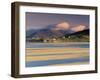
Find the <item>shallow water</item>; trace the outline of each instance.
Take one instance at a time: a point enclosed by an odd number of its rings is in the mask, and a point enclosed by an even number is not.
[[[51,43],[53,44],[49,43],[31,43],[27,42],[26,44],[26,48],[55,48],[68,47],[75,48],[73,47],[85,48],[89,48],[89,43],[81,43],[79,42],[78,44],[78,42],[74,44],[73,42],[73,44],[63,43]]]
[[[78,58],[66,59],[62,59],[54,60],[50,60],[38,61],[34,61],[26,62],[26,67],[31,67],[44,66],[58,64],[65,64],[79,62],[84,62],[89,61],[89,58],[87,57],[83,57],[85,58]]]

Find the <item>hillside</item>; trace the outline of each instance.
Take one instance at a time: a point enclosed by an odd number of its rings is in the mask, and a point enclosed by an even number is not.
[[[57,41],[62,41],[60,42],[67,41],[84,41],[82,42],[87,41],[89,41],[89,29],[85,29],[85,27],[86,26],[80,25],[76,27],[70,27],[68,23],[67,22],[64,22],[56,24],[48,25],[44,28],[38,29],[35,30],[35,29],[26,30],[26,39],[27,41],[31,41],[35,42],[40,41],[41,42],[47,39],[52,42],[53,39]]]
[[[67,41],[84,41],[82,42],[86,41],[84,42],[89,41],[89,29],[81,31],[75,33],[69,34],[67,34],[64,36]]]

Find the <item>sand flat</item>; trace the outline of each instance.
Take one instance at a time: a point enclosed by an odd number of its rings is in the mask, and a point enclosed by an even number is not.
[[[32,56],[26,57],[26,61],[35,61],[46,60],[50,60],[54,59],[52,60],[57,59],[67,59],[74,58],[85,57],[89,56],[87,54],[83,55],[79,54],[75,55],[74,54],[70,55],[62,55],[58,56],[60,55],[56,56],[34,56],[36,57]]]
[[[27,48],[26,51],[26,55],[29,54],[43,54],[52,53],[50,54],[58,53],[56,54],[63,53],[76,53],[85,52],[89,52],[89,49],[87,48],[51,48],[47,49],[49,48],[37,49]]]
[[[43,48],[45,49],[26,49],[26,61],[35,61],[46,60],[59,59],[67,59],[71,58],[84,57],[89,56],[89,49],[85,48],[53,48],[51,49],[52,48],[48,49]],[[59,55],[52,55],[38,56],[33,56],[33,54],[55,54],[56,53]],[[67,53],[65,55],[61,54],[63,53]],[[31,55],[28,55],[29,54]]]

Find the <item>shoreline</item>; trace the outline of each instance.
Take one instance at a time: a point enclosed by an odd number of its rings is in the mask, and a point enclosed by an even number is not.
[[[27,42],[25,43],[29,43],[40,44],[44,43],[47,44],[62,44],[66,43],[71,44],[83,44],[81,43],[86,44],[90,42]]]
[[[59,48],[57,49],[62,48],[67,48],[65,47],[60,47],[58,46],[60,45],[67,46],[74,45],[78,45],[83,44],[81,45],[88,44],[90,43],[88,42],[65,42],[61,43],[30,43],[28,44],[37,45],[54,45],[59,47],[41,47],[40,48],[36,47],[26,47],[26,49],[44,49],[44,48],[48,49]],[[67,47],[70,48],[82,48],[80,47],[76,47],[72,46],[74,47]],[[27,43],[26,44],[27,46]]]

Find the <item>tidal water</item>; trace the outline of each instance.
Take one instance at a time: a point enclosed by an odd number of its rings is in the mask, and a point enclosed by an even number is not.
[[[26,44],[26,48],[59,48],[68,47],[72,48],[76,47],[83,48],[89,48],[89,43],[83,43],[79,42],[78,44],[78,42],[74,44],[75,43],[68,44],[70,43],[31,43],[27,42]]]

